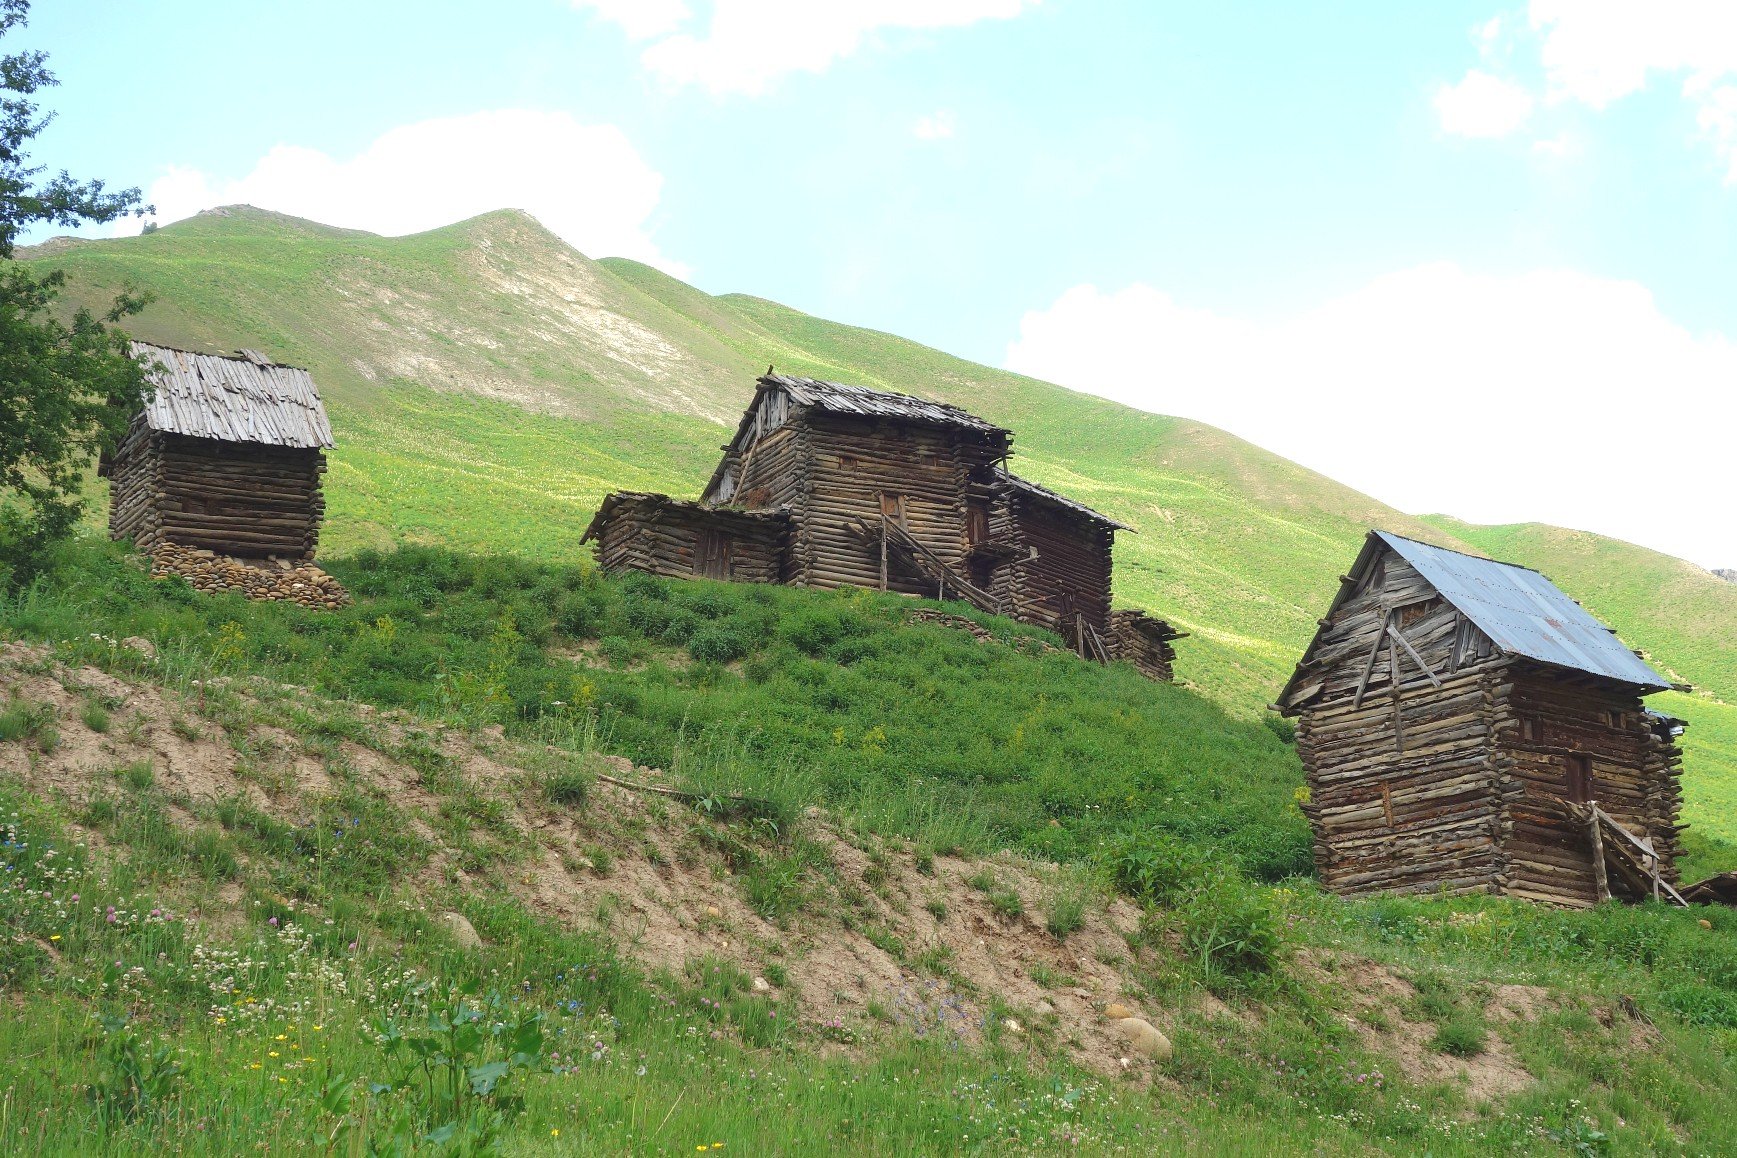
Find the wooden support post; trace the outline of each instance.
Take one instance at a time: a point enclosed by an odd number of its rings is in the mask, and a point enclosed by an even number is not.
[[[1382,629],[1377,633],[1368,655],[1357,686],[1353,701],[1353,709],[1361,707],[1371,677],[1380,652],[1386,625],[1390,612],[1383,619]]]
[[[1607,901],[1611,898],[1603,842],[1596,801],[1594,801],[1587,813],[1593,861],[1594,876],[1597,889],[1597,898],[1600,903]]]
[[[1404,740],[1401,693],[1398,664],[1398,651],[1390,635],[1388,642],[1390,669],[1390,676],[1393,704],[1393,723],[1395,735],[1395,750],[1398,755],[1404,755]]]
[[[883,512],[881,520],[880,549],[879,562],[879,588],[883,593],[888,589],[888,530],[886,517]]]

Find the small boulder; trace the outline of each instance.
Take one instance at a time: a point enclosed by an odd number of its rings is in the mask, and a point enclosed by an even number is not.
[[[134,651],[147,660],[155,660],[157,652],[153,643],[147,639],[136,636],[130,636],[120,641],[120,646]]]
[[[1023,1032],[1020,1022],[1010,1017],[1003,1020],[1003,1027],[1008,1031],[1015,1034],[1019,1034]]]
[[[1698,921],[1699,926],[1704,929],[1711,930],[1713,926],[1709,920],[1703,918]]]
[[[1116,1032],[1131,1044],[1133,1050],[1161,1062],[1169,1060],[1173,1053],[1172,1043],[1163,1033],[1141,1018],[1129,1017],[1112,1022]]]
[[[722,915],[721,909],[715,905],[707,905],[704,911],[706,916],[713,919],[720,919]]]
[[[1111,1003],[1104,1009],[1104,1016],[1111,1021],[1118,1021],[1136,1016],[1133,1010],[1119,1003]]]
[[[755,992],[769,992],[772,987],[765,977],[759,976],[755,976],[752,980],[752,987]]]
[[[446,912],[439,915],[439,920],[446,924],[453,939],[460,947],[468,949],[482,948],[482,940],[470,922],[461,914],[454,912]]]

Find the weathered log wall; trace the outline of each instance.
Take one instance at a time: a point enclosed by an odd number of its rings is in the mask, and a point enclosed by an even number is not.
[[[1109,631],[1113,528],[1018,490],[1010,490],[1001,497],[1006,516],[998,522],[1010,551],[994,591],[1015,618],[1055,630],[1077,646],[1078,621],[1082,620],[1102,637]]]
[[[111,475],[111,535],[131,538],[146,552],[165,542],[247,557],[275,556],[303,561],[314,556],[325,506],[320,480],[327,466],[320,450],[228,442],[155,432],[136,422],[116,456]]]
[[[1165,682],[1173,681],[1175,651],[1171,641],[1180,637],[1166,622],[1148,616],[1145,612],[1131,609],[1111,611],[1106,641],[1112,658],[1129,663],[1150,679]]]
[[[885,588],[909,594],[935,595],[931,585],[919,577],[889,566],[884,573],[879,550],[848,529],[857,518],[873,524],[884,516],[896,522],[947,566],[965,572],[967,480],[974,470],[987,469],[988,448],[949,429],[888,421],[854,419],[808,410],[789,423],[802,428],[801,445],[806,452],[796,464],[802,495],[795,503],[790,563],[791,582],[822,588],[855,585]]]
[[[1316,866],[1326,887],[1341,893],[1494,891],[1502,869],[1500,776],[1494,760],[1491,714],[1503,686],[1502,667],[1486,637],[1472,627],[1404,559],[1388,554],[1367,572],[1357,590],[1324,627],[1309,676],[1293,702],[1305,705],[1296,737],[1311,792],[1304,809],[1314,828]]]
[[[784,516],[756,515],[680,502],[657,494],[614,495],[587,535],[596,539],[599,565],[609,575],[634,570],[676,578],[706,577],[743,582],[781,583],[787,526]]]
[[[1570,905],[1592,905],[1599,899],[1590,831],[1586,820],[1573,814],[1572,803],[1594,800],[1623,827],[1655,845],[1670,883],[1678,881],[1674,860],[1681,852],[1676,820],[1682,799],[1676,772],[1681,755],[1668,737],[1660,737],[1638,694],[1613,683],[1579,677],[1534,664],[1517,664],[1511,690],[1497,706],[1498,743],[1507,785],[1507,890],[1515,895]],[[1577,785],[1574,762],[1583,761],[1585,779]]]

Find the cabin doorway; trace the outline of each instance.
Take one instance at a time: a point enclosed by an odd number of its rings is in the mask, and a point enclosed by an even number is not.
[[[698,530],[694,554],[693,573],[699,577],[726,580],[731,577],[731,544],[729,539],[716,530],[707,528]]]
[[[1566,796],[1569,801],[1576,804],[1586,804],[1595,799],[1595,791],[1590,759],[1588,755],[1581,753],[1570,753],[1566,758]]]

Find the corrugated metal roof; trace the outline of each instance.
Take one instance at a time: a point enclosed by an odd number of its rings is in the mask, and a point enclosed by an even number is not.
[[[297,448],[332,448],[334,444],[329,420],[308,370],[275,364],[254,351],[243,351],[239,357],[206,355],[134,341],[132,351],[153,361],[155,390],[145,409],[145,420],[153,430],[193,437]]]
[[[848,384],[769,373],[760,382],[784,388],[797,404],[813,406],[835,413],[902,419],[936,425],[954,426],[986,434],[1004,434],[1008,431],[957,407],[895,392]]]
[[[1616,637],[1612,630],[1599,622],[1540,573],[1526,568],[1460,553],[1378,530],[1375,534],[1417,570],[1446,600],[1468,616],[1503,652],[1652,689],[1670,688],[1672,683],[1639,658]]]
[[[997,475],[1000,480],[1025,493],[1060,506],[1117,529],[1132,530],[1128,525],[1111,518],[1083,504],[1005,470],[997,470]]]

